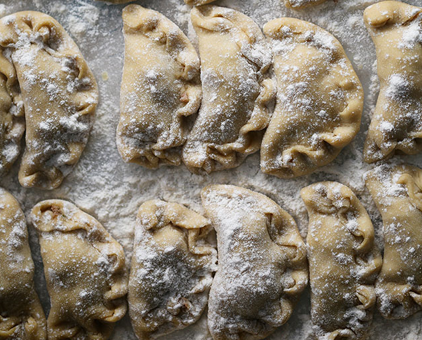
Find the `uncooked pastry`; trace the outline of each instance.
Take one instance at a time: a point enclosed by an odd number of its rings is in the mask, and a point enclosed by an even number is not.
[[[268,22],[264,27],[264,34],[268,37],[274,53],[274,69],[277,79],[277,103],[270,123],[263,139],[261,150],[261,168],[263,172],[283,178],[290,178],[308,174],[333,161],[344,147],[351,142],[359,131],[364,99],[362,86],[340,43],[330,33],[311,23],[293,18],[280,18]]]
[[[112,332],[115,323],[125,315],[127,308],[126,302],[127,280],[123,248],[110,235],[98,221],[91,216],[83,212],[70,202],[59,200],[48,200],[38,203],[33,209],[31,215],[32,222],[38,233],[48,292],[50,296],[51,307],[47,322],[48,340],[75,339],[90,339],[103,340],[108,339]]]
[[[308,7],[317,5],[322,3],[326,1],[327,0],[284,0],[285,6],[289,8],[296,9],[302,9]]]
[[[288,320],[291,315],[296,300],[307,284],[308,276],[306,257],[306,248],[292,217],[266,196],[243,188],[227,185],[212,185],[203,189],[201,195],[204,209],[217,233],[218,255],[219,266],[212,285],[209,298],[208,325],[214,339],[263,339]]]
[[[199,48],[201,63],[201,74],[203,94],[202,104],[197,118],[183,151],[183,161],[192,172],[199,173],[233,168],[239,165],[247,155],[259,150],[262,138],[263,131],[267,126],[269,119],[268,103],[274,98],[274,83],[267,77],[272,58],[264,37],[260,29],[252,19],[234,10],[210,5],[206,5],[192,9],[191,16],[193,26],[198,36]]]
[[[15,67],[24,107],[26,124],[26,146],[19,172],[19,180],[22,186],[49,189],[57,188],[78,161],[87,141],[92,125],[98,94],[96,82],[77,46],[59,23],[51,17],[39,12],[28,11],[15,13],[0,19],[0,45],[4,53],[8,54]]]
[[[152,200],[144,203],[139,209],[135,231],[134,254],[132,258],[132,263],[129,284],[129,310],[134,330],[139,339],[153,339],[186,327],[194,323],[199,319],[207,304],[209,290],[211,286],[213,273],[216,269],[217,251],[205,240],[211,229],[209,221],[204,217],[181,205],[174,203],[169,203],[159,200]]]
[[[34,275],[34,266],[28,241],[28,233],[24,214],[15,198],[10,194],[0,187],[0,339],[5,340],[47,340],[45,315],[34,287],[33,277]]]
[[[185,3],[192,6],[198,6],[210,3],[216,0],[184,0]]]
[[[187,117],[197,112],[201,102],[200,70],[199,59],[194,48],[188,39],[178,27],[164,16],[155,11],[144,8],[138,5],[129,5],[123,11],[123,28],[125,40],[125,59],[120,97],[121,99],[120,120],[117,131],[117,145],[120,153],[125,162],[137,163],[148,168],[156,168],[162,164],[179,165],[181,161],[181,147],[186,141],[188,125]]]
[[[376,299],[374,283],[382,262],[381,256],[374,242],[374,230],[370,217],[363,206],[351,190],[342,184],[334,182],[321,182],[309,186],[301,190],[301,195],[309,214],[309,223],[307,241],[311,291],[311,316],[316,337],[321,340],[326,339],[348,339],[353,340],[364,339],[372,321],[373,309]]]
[[[4,55],[4,50],[0,47],[0,177],[4,176],[10,169],[13,164],[19,156],[21,139],[25,129],[23,104],[21,98],[18,88],[17,78],[15,69],[13,65]]]
[[[375,169],[368,173],[366,177],[366,184],[382,216],[384,228],[384,258],[381,272],[376,282],[378,307],[380,312],[385,318],[402,319],[422,310],[422,235],[421,231],[422,219],[422,170],[416,167],[408,165],[400,165],[392,167],[383,166]]]
[[[404,3],[392,1],[385,1],[373,5],[367,8],[364,13],[364,20],[375,45],[377,56],[377,69],[380,82],[380,91],[378,99],[366,139],[364,151],[364,158],[366,162],[370,163],[389,158],[397,152],[408,154],[415,154],[422,151],[422,48],[421,40],[422,32],[422,8],[411,6]]]

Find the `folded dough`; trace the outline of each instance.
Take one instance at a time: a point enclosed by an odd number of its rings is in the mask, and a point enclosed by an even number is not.
[[[377,103],[367,135],[364,151],[364,160],[369,163],[389,158],[397,152],[409,154],[415,154],[422,151],[422,69],[422,47],[421,43],[422,29],[422,8],[411,6],[404,3],[392,1],[385,1],[373,5],[367,8],[364,13],[364,21],[370,33],[376,48],[377,58],[377,69],[380,82],[380,91]]]
[[[115,241],[99,222],[89,215],[83,212],[71,203],[61,200],[47,200],[39,203],[32,209],[31,218],[34,226],[38,233],[48,290],[50,297],[51,307],[47,322],[48,340],[77,339],[94,339],[98,340],[109,339],[115,323],[125,315],[127,309],[125,297],[127,292],[127,279],[123,249],[119,243]]]
[[[284,0],[285,6],[289,8],[296,9],[301,9],[312,6],[320,4],[326,1],[327,0]]]
[[[86,144],[92,124],[97,101],[98,90],[93,74],[89,69],[77,46],[59,23],[49,16],[38,12],[29,11],[16,13],[0,19],[0,45],[15,67],[25,111],[26,127],[26,146],[19,173],[19,180],[22,186],[49,189],[58,187],[77,162]]]
[[[306,257],[306,249],[293,218],[273,201],[265,196],[246,189],[228,185],[211,185],[202,190],[202,201],[205,211],[217,233],[218,255],[219,266],[212,285],[209,300],[208,323],[210,331],[214,339],[263,339],[288,320],[298,297],[307,284],[308,276]]]
[[[283,178],[290,178],[308,174],[333,161],[344,147],[351,142],[359,131],[364,97],[362,86],[340,43],[328,32],[311,23],[291,18],[280,18],[268,22],[264,27],[264,34],[268,37],[274,53],[274,68],[278,86],[276,107],[261,146],[261,168],[263,172]]]
[[[155,11],[144,8],[138,5],[129,5],[123,11],[125,46],[125,60],[121,90],[121,114],[117,132],[117,145],[120,153],[125,162],[137,163],[148,168],[156,168],[162,164],[179,165],[181,161],[181,146],[185,143],[188,131],[186,117],[196,113],[199,108],[202,96],[199,72],[200,67],[197,53],[188,39],[178,27],[164,16]]]
[[[198,117],[189,136],[183,151],[183,161],[192,172],[199,173],[233,168],[239,165],[247,155],[259,150],[263,132],[269,121],[268,103],[274,98],[274,86],[272,80],[268,79],[268,70],[271,63],[271,54],[260,29],[252,19],[234,10],[210,5],[207,5],[192,9],[191,16],[193,26],[198,36],[201,65],[201,72],[203,98]]]
[[[213,273],[216,269],[216,250],[205,240],[211,228],[207,219],[183,206],[175,203],[167,203],[160,200],[153,200],[144,203],[140,208],[138,213],[133,256],[129,284],[129,309],[133,327],[138,339],[154,339],[195,323],[200,317],[208,302],[208,295],[212,280]]]
[[[0,48],[0,177],[5,175],[8,172],[19,155],[21,139],[25,129],[23,103],[19,91],[16,72],[14,66],[4,55],[4,50]]]
[[[210,3],[216,1],[214,0],[184,0],[185,3],[192,6],[198,6]]]
[[[351,190],[344,185],[334,182],[321,182],[309,186],[301,190],[301,195],[309,214],[309,223],[307,241],[311,291],[311,316],[316,337],[321,340],[364,339],[372,320],[373,309],[376,299],[374,283],[382,262],[381,256],[374,242],[374,230],[370,218],[365,209]]]
[[[416,167],[408,165],[400,165],[392,167],[383,166],[370,171],[366,176],[366,184],[382,216],[384,228],[384,259],[380,275],[376,283],[376,288],[379,312],[386,318],[403,319],[422,309],[422,235],[420,231],[422,223],[422,170]]]
[[[33,279],[34,273],[34,266],[28,241],[28,235],[25,216],[16,200],[11,194],[0,188],[0,339],[7,340],[47,340],[45,315],[34,287]]]

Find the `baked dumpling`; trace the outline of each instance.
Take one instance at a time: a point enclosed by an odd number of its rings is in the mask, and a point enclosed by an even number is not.
[[[169,203],[159,200],[152,200],[144,203],[139,209],[135,231],[135,240],[129,284],[129,309],[133,328],[138,339],[155,339],[161,336],[186,327],[194,323],[199,319],[207,304],[209,290],[211,286],[213,273],[216,269],[217,251],[205,240],[211,228],[208,220],[202,216],[183,206],[175,203]]]
[[[234,10],[210,5],[206,5],[192,9],[191,15],[192,23],[198,37],[201,66],[201,72],[203,98],[197,119],[185,145],[183,152],[183,161],[192,172],[199,173],[227,169],[238,166],[247,155],[259,150],[263,132],[269,121],[268,103],[274,98],[274,83],[267,77],[272,58],[264,37],[260,29],[252,19]]]
[[[422,309],[422,235],[420,231],[422,223],[422,170],[416,167],[408,165],[401,165],[392,167],[383,166],[370,171],[366,176],[366,184],[382,216],[384,228],[384,256],[382,268],[376,283],[377,298],[379,311],[385,318],[402,319],[411,315]]]
[[[92,125],[98,94],[96,82],[77,46],[59,23],[49,16],[38,12],[28,11],[13,14],[0,19],[0,45],[3,49],[4,53],[8,52],[16,70],[25,112],[26,128],[26,146],[19,172],[19,180],[22,186],[49,189],[58,187],[77,162],[87,142]]]
[[[263,339],[288,320],[291,315],[296,300],[307,284],[308,276],[306,257],[306,248],[292,217],[266,196],[246,189],[228,185],[211,185],[202,190],[202,201],[205,211],[217,233],[218,257],[219,266],[212,285],[209,298],[208,323],[209,329],[214,339]]]
[[[261,168],[263,172],[283,178],[290,178],[308,174],[333,161],[344,147],[351,142],[359,131],[364,99],[362,86],[340,43],[328,32],[313,24],[298,19],[288,18],[280,18],[268,22],[264,27],[264,33],[270,41],[274,54],[274,70],[277,80],[277,103],[270,123],[263,139],[261,150]]]
[[[21,139],[25,129],[23,104],[20,96],[16,73],[14,66],[4,55],[4,51],[0,48],[0,177],[7,173],[19,155]]]
[[[327,0],[284,0],[285,6],[289,8],[296,9],[301,9],[312,6],[320,4],[326,1]]]
[[[301,195],[309,214],[309,224],[307,238],[308,256],[310,275],[311,297],[311,315],[316,338],[336,340],[345,339],[356,340],[365,338],[371,322],[376,299],[374,283],[382,262],[381,256],[374,242],[374,229],[368,213],[351,190],[345,186],[335,182],[321,182],[309,186],[301,190]]]
[[[32,222],[38,233],[48,292],[50,296],[51,307],[47,322],[48,340],[75,339],[92,339],[101,340],[108,339],[114,327],[114,323],[121,319],[126,313],[127,278],[123,248],[111,236],[98,221],[91,216],[83,212],[71,203],[61,200],[48,200],[38,203],[33,209],[31,215]]]
[[[181,147],[186,141],[188,125],[185,117],[196,113],[200,105],[201,99],[201,91],[199,71],[200,67],[197,53],[188,39],[178,27],[164,16],[155,11],[144,8],[138,5],[129,5],[123,11],[123,26],[125,41],[125,60],[121,90],[121,114],[117,132],[117,146],[122,157],[125,162],[137,163],[148,168],[156,168],[162,164],[179,165],[181,161]]]
[[[0,188],[0,339],[5,340],[47,340],[45,315],[34,287],[33,277],[34,275],[34,266],[28,241],[28,235],[25,216],[16,200],[11,194]]]
[[[422,48],[421,40],[422,32],[422,8],[411,6],[402,2],[386,1],[372,5],[364,11],[364,20],[375,45],[377,57],[377,70],[380,83],[380,91],[374,114],[369,128],[364,150],[364,160],[369,163],[389,158],[397,152],[408,154],[415,154],[422,151]]]

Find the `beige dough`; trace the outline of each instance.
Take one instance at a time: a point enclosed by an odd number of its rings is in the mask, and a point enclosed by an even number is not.
[[[290,178],[309,174],[333,161],[344,147],[350,143],[359,131],[364,98],[362,86],[340,43],[328,32],[311,23],[291,18],[280,18],[268,22],[264,27],[264,33],[270,41],[274,54],[274,70],[277,80],[277,103],[270,123],[263,139],[261,150],[261,168],[263,172],[283,178]]]
[[[112,332],[115,323],[125,315],[127,308],[126,304],[127,280],[124,251],[120,244],[113,239],[100,223],[91,216],[83,212],[71,203],[61,200],[49,200],[38,203],[33,209],[31,215],[32,222],[38,233],[48,292],[50,296],[51,307],[47,322],[48,340],[77,339],[88,339],[103,340],[108,339]]]
[[[366,162],[370,163],[389,158],[396,153],[415,154],[422,151],[422,53],[422,46],[420,38],[422,34],[422,8],[411,6],[404,3],[392,1],[385,1],[373,5],[367,8],[364,13],[364,20],[375,45],[377,57],[377,69],[380,82],[380,91],[377,103],[368,132],[364,150],[364,158]]]
[[[199,66],[199,59],[194,48],[188,39],[179,28],[168,19],[156,11],[150,10],[137,5],[129,5],[123,11],[125,46],[125,59],[121,91],[121,114],[117,132],[117,146],[122,157],[125,162],[137,163],[148,168],[156,168],[162,164],[177,165],[181,164],[181,147],[186,141],[188,126],[187,117],[197,112],[200,105],[202,93],[200,83]]]
[[[211,286],[213,274],[216,269],[217,254],[215,249],[205,240],[211,229],[207,219],[183,206],[175,203],[169,203],[159,200],[152,200],[144,203],[139,209],[135,231],[134,254],[132,258],[132,263],[129,284],[129,308],[133,329],[140,340],[157,338],[188,326],[194,323],[199,319],[207,304],[209,290]]]
[[[422,220],[422,170],[416,167],[408,165],[400,165],[392,167],[383,166],[375,169],[368,173],[366,177],[366,184],[382,216],[384,228],[384,258],[381,272],[376,284],[378,305],[379,311],[385,318],[402,319],[411,315],[422,309],[422,236],[421,232]]]
[[[83,58],[77,46],[59,23],[49,16],[40,12],[20,12],[4,17],[0,21],[0,45],[4,52],[8,52],[15,68],[24,106],[26,125],[26,146],[19,173],[19,181],[23,187],[39,187],[45,189],[53,189],[58,187],[77,162],[87,142],[98,98],[97,86],[94,77]]]
[[[285,6],[289,8],[296,9],[302,9],[308,7],[317,5],[322,3],[326,1],[327,0],[284,0]]]
[[[4,176],[9,170],[19,155],[21,139],[25,129],[23,104],[21,96],[18,90],[18,85],[16,72],[13,65],[4,55],[4,50],[0,48],[0,176]]]
[[[185,3],[192,6],[198,6],[210,3],[216,0],[184,0]]]
[[[16,200],[11,194],[0,188],[0,339],[5,340],[47,340],[46,327],[46,319],[37,294],[34,288],[33,275],[34,277],[34,266],[28,241],[28,235],[25,216]]]
[[[261,142],[263,131],[267,126],[269,119],[268,105],[274,95],[274,83],[267,78],[269,67],[271,63],[271,54],[260,29],[252,19],[234,10],[210,5],[206,5],[197,8],[193,8],[191,14],[192,23],[198,37],[201,62],[201,73],[203,96],[202,104],[197,118],[183,151],[183,160],[187,167],[194,173],[209,173],[213,171],[234,168],[241,164],[246,156],[259,150]]]
[[[321,182],[309,186],[301,190],[301,195],[309,214],[309,223],[307,241],[311,291],[311,315],[316,338],[322,340],[333,340],[348,339],[352,340],[365,339],[372,320],[373,309],[376,299],[374,283],[382,262],[381,256],[374,242],[374,229],[370,218],[365,209],[351,190],[342,184],[334,182]]]
[[[208,323],[209,329],[214,339],[263,339],[288,320],[291,315],[296,301],[307,284],[308,278],[306,259],[306,249],[293,218],[273,201],[265,196],[246,189],[228,185],[212,185],[203,189],[201,195],[204,209],[217,233],[218,255],[219,266],[212,285],[209,300]]]

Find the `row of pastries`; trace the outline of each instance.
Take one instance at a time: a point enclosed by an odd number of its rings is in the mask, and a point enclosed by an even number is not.
[[[365,175],[366,185],[381,213],[384,225],[384,259],[374,242],[374,229],[369,215],[352,190],[338,182],[318,182],[302,189],[301,195],[309,216],[306,246],[300,235],[294,219],[275,202],[262,194],[233,185],[212,185],[204,188],[201,193],[204,216],[177,203],[154,200],[143,203],[139,209],[136,221],[133,254],[129,277],[126,270],[123,248],[110,235],[98,221],[69,202],[61,200],[42,201],[32,209],[30,220],[38,235],[51,307],[47,321],[34,288],[33,277],[34,268],[28,243],[25,216],[13,196],[1,189],[0,278],[0,335],[5,339],[47,339],[75,339],[109,339],[115,323],[126,314],[126,293],[133,329],[140,340],[157,338],[196,323],[207,308],[208,328],[213,339],[264,339],[290,318],[296,302],[310,279],[311,297],[311,316],[315,338],[321,339],[364,339],[370,327],[374,306],[378,300],[378,311],[386,318],[403,319],[422,309],[422,239],[419,230],[422,219],[422,169],[408,165],[384,166],[376,167]],[[214,230],[217,242],[215,247]]]
[[[232,168],[241,164],[247,155],[261,150],[261,171],[283,178],[290,178],[309,174],[333,161],[344,147],[350,143],[359,131],[364,99],[363,89],[341,45],[332,35],[313,24],[293,18],[274,19],[264,26],[264,34],[248,16],[231,9],[209,5],[194,8],[191,13],[192,23],[197,35],[201,61],[189,40],[176,25],[159,13],[136,5],[129,5],[123,11],[125,47],[125,60],[122,78],[120,120],[117,128],[116,145],[124,161],[138,163],[149,168],[156,168],[163,164],[178,165],[183,161],[193,173],[205,173]],[[19,156],[21,140],[25,132],[25,147],[19,173],[21,186],[56,189],[79,160],[88,140],[98,99],[97,84],[77,46],[57,21],[47,15],[36,12],[19,12],[0,19],[0,55],[2,124],[0,138],[0,174],[4,176]],[[419,44],[421,8],[394,1],[376,3],[365,10],[364,18],[376,46],[381,90],[365,143],[364,160],[369,163],[386,159],[397,153],[415,154],[421,151],[420,63],[422,52]]]
[[[333,161],[344,147],[351,143],[359,131],[364,101],[364,93],[360,82],[340,43],[329,33],[314,24],[291,18],[275,19],[264,25],[262,32],[252,19],[232,9],[208,5],[192,8],[191,21],[197,35],[200,61],[192,45],[180,29],[161,14],[137,5],[129,5],[123,11],[125,46],[125,59],[121,91],[121,114],[117,132],[117,145],[123,160],[152,168],[165,164],[178,165],[183,161],[191,172],[206,173],[236,167],[250,154],[260,150],[262,172],[284,178],[291,178],[309,174]],[[368,7],[364,13],[364,20],[375,44],[381,88],[377,104],[365,142],[364,161],[371,163],[392,157],[396,153],[416,154],[422,150],[419,140],[421,134],[420,67],[422,53],[419,41],[421,32],[421,8],[394,1],[384,1]]]

